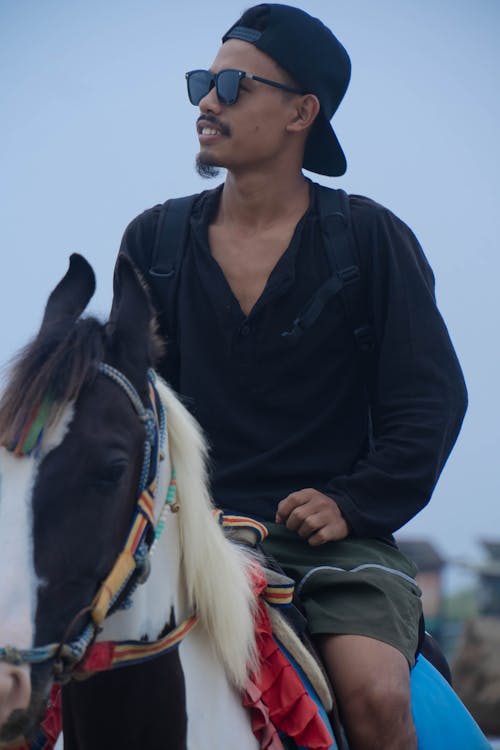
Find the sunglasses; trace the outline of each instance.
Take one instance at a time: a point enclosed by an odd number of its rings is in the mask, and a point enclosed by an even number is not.
[[[215,87],[218,99],[222,104],[229,105],[235,104],[238,98],[242,79],[246,78],[263,83],[267,85],[297,94],[304,94],[304,92],[275,81],[252,75],[240,70],[232,69],[226,69],[214,74],[208,70],[194,70],[186,73],[187,86],[189,99],[192,104],[197,106],[202,99]]]

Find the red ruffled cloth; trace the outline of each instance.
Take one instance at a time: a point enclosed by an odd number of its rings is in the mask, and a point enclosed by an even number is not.
[[[261,743],[261,750],[279,750],[283,747],[278,735],[278,730],[292,738],[298,746],[306,747],[312,750],[327,750],[333,745],[333,740],[322,719],[314,701],[307,692],[297,673],[277,644],[272,634],[272,627],[263,601],[259,599],[259,604],[256,621],[256,631],[257,645],[261,661],[259,673],[250,677],[242,703],[251,713],[252,728],[256,737]],[[254,568],[252,576],[256,596],[260,596],[267,584],[261,569]]]

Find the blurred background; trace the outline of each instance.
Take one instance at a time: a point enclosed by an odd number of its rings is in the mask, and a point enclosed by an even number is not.
[[[461,435],[428,508],[398,533],[398,540],[419,566],[429,627],[440,637],[459,674],[467,638],[497,643],[492,653],[500,654],[500,482],[497,466],[500,441],[499,408],[498,298],[500,214],[499,145],[500,4],[495,0],[307,0],[297,5],[322,19],[348,48],[353,64],[352,82],[333,124],[349,162],[347,174],[338,180],[318,178],[321,182],[366,195],[389,207],[410,225],[419,238],[437,277],[437,298],[464,369],[471,403]],[[171,2],[164,0],[0,0],[0,66],[2,114],[0,121],[0,360],[3,364],[36,331],[48,293],[63,273],[70,252],[82,252],[94,266],[99,284],[91,311],[106,317],[110,305],[112,270],[123,229],[134,216],[156,202],[214,186],[195,175],[197,110],[186,99],[184,71],[210,65],[222,35],[247,5],[231,0]],[[484,691],[500,717],[500,666],[489,659],[491,676],[484,678]]]

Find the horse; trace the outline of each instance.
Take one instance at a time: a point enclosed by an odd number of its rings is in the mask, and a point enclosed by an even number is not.
[[[19,356],[0,401],[0,705],[0,747],[37,736],[54,680],[64,683],[62,707],[65,750],[137,749],[168,750],[258,749],[262,745],[253,732],[249,711],[241,704],[251,676],[260,672],[255,631],[260,606],[255,597],[255,557],[225,538],[207,491],[207,447],[198,425],[170,388],[152,370],[161,353],[148,293],[127,257],[117,262],[113,306],[106,324],[82,315],[95,290],[94,272],[82,256],[73,254],[67,273],[49,296],[39,333]],[[487,750],[489,744],[447,683],[421,655],[411,675],[413,710],[420,750]],[[89,680],[70,680],[95,673]]]
[[[110,318],[106,324],[82,315],[96,287],[93,271],[83,257],[73,254],[66,274],[49,296],[39,333],[19,356],[0,403],[0,554],[1,558],[0,681],[0,746],[33,736],[43,716],[54,679],[66,680],[92,640],[107,643],[127,642],[132,651],[143,645],[148,655],[117,670],[100,673],[86,681],[70,683],[63,689],[64,746],[68,750],[99,750],[103,748],[176,750],[238,747],[247,750],[259,747],[240,697],[249,673],[256,668],[255,603],[250,574],[252,560],[241,548],[227,540],[213,513],[206,480],[206,444],[197,424],[168,386],[151,372],[159,352],[148,294],[129,261],[120,258],[115,275],[116,289]],[[159,653],[156,645],[173,633],[178,642]],[[137,549],[130,551],[132,534],[140,539]],[[133,608],[123,609],[132,594]]]

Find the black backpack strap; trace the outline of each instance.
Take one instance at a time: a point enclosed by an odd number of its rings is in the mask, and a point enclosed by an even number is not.
[[[361,272],[354,248],[354,238],[352,230],[349,197],[345,191],[338,189],[334,190],[323,186],[318,186],[318,195],[320,222],[324,240],[325,249],[334,278],[339,278],[341,296],[347,321],[353,333],[358,349],[365,353],[372,352],[375,346],[375,336],[368,309],[367,291],[364,287]]]
[[[348,195],[341,189],[332,189],[318,185],[318,209],[325,250],[331,271],[331,275],[308,301],[295,320],[291,329],[283,332],[282,336],[293,342],[316,321],[331,298],[337,294],[341,295],[347,322],[352,331],[359,350],[366,352],[372,351],[374,347],[374,338],[373,329],[369,322],[366,294],[362,288],[361,272],[354,252],[349,200]]]
[[[299,338],[303,332],[313,325],[330,299],[342,290],[345,282],[336,272],[318,289],[306,304],[294,321],[291,329],[282,332],[281,336],[292,342]]]
[[[161,208],[155,235],[151,264],[149,271],[149,282],[155,291],[158,299],[161,303],[162,312],[168,322],[175,320],[175,309],[177,285],[189,228],[189,222],[194,202],[198,194],[167,200]]]

